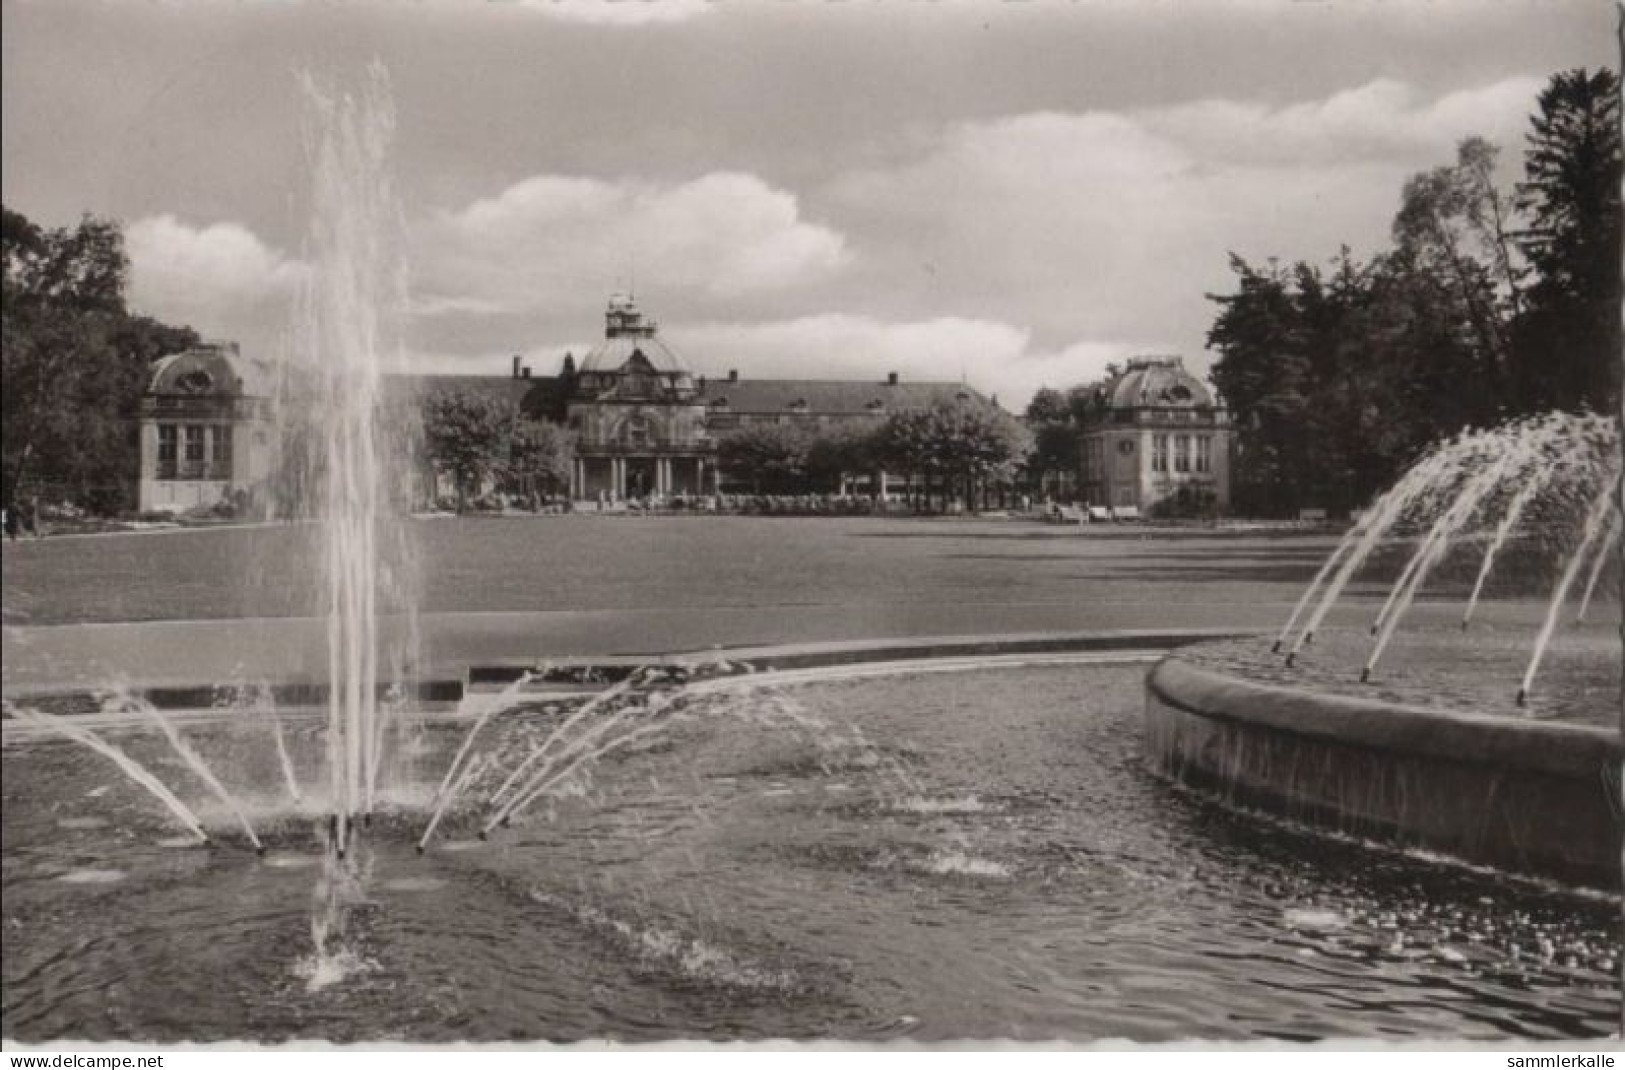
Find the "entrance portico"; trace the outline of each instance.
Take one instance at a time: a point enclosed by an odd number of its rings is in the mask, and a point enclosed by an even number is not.
[[[618,501],[673,497],[678,495],[695,496],[715,493],[715,465],[711,458],[696,452],[673,454],[636,453],[603,455],[581,455],[576,458],[571,486],[572,497],[578,500],[605,500]]]

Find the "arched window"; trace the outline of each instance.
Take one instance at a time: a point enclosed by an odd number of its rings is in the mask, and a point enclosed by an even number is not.
[[[646,416],[634,413],[626,418],[621,430],[620,440],[625,445],[635,447],[648,447],[653,441],[653,430],[651,422]]]

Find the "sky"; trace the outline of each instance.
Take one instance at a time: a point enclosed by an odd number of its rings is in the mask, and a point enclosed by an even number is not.
[[[122,221],[131,259],[130,303],[137,310],[269,353],[286,337],[310,239],[307,77],[342,91],[375,62],[387,71],[396,117],[389,164],[400,207],[410,302],[400,335],[409,364],[419,371],[502,374],[517,353],[544,375],[600,338],[606,297],[629,288],[696,374],[760,377],[961,380],[1019,410],[1038,386],[1070,387],[1133,355],[1178,354],[1200,374],[1213,362],[1204,340],[1216,308],[1206,295],[1231,290],[1230,258],[1329,261],[1344,244],[1363,257],[1384,248],[1406,176],[1451,162],[1459,139],[1482,135],[1501,145],[1504,185],[1515,182],[1535,94],[1554,71],[1613,62],[1614,9],[1600,0],[1208,0],[936,0],[507,0],[377,3],[8,0],[0,13],[0,195],[8,207],[57,227],[90,212]]]

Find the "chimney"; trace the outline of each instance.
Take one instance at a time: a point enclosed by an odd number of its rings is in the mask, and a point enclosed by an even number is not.
[[[512,376],[515,380],[521,378],[521,374],[522,360],[521,356],[516,354],[512,358]]]
[[[737,369],[730,369],[728,375],[728,382],[733,383],[737,383],[739,378]]]
[[[895,386],[899,384],[899,374],[894,371],[888,374],[887,383],[888,385]]]
[[[531,368],[525,365],[522,369],[522,373],[521,378],[528,380],[531,378]]]

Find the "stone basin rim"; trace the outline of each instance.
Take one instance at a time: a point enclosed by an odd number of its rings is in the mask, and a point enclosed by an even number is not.
[[[1252,679],[1240,674],[1197,665],[1175,653],[1164,658],[1147,674],[1146,689],[1157,700],[1188,715],[1363,749],[1477,765],[1566,776],[1589,775],[1625,760],[1625,746],[1618,728],[1455,710],[1346,695]]]
[[[818,641],[765,645],[721,646],[657,653],[628,653],[504,659],[465,666],[460,674],[440,673],[412,681],[423,702],[456,702],[475,687],[501,685],[517,679],[526,671],[543,664],[554,668],[623,670],[644,665],[672,665],[710,659],[749,663],[757,670],[795,669],[986,656],[1095,652],[1104,654],[1155,655],[1194,642],[1251,637],[1257,632],[1224,628],[1191,628],[1187,629],[1128,629],[1082,632],[1037,632]],[[164,678],[138,682],[112,681],[100,685],[86,684],[67,689],[25,685],[7,689],[3,697],[8,701],[82,705],[118,688],[142,695],[161,709],[212,707],[218,689],[232,682]],[[291,693],[304,701],[325,701],[324,681],[294,675],[267,684],[275,691]]]

